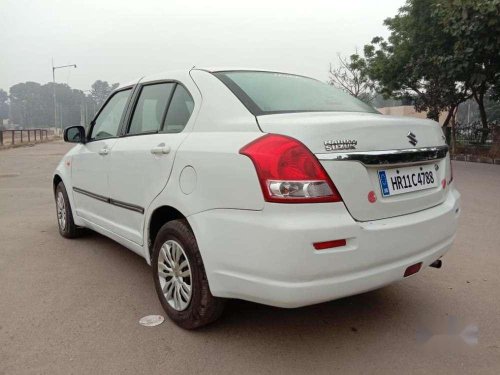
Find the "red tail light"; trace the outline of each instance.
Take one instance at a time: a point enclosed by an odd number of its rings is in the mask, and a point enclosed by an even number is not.
[[[341,197],[333,183],[317,159],[304,144],[293,138],[281,135],[269,134],[255,140],[242,148],[240,153],[249,157],[254,163],[265,200],[269,202],[292,203],[337,202],[341,201]]]

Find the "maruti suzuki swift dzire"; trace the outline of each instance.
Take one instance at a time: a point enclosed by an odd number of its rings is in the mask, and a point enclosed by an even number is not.
[[[296,307],[323,302],[375,289],[417,273],[426,266],[439,266],[441,257],[449,250],[455,235],[461,197],[454,186],[448,148],[439,125],[429,120],[381,115],[373,108],[337,89],[314,79],[292,74],[256,70],[192,69],[148,76],[118,88],[102,106],[88,128],[76,126],[65,129],[64,139],[76,145],[62,159],[55,172],[53,180],[59,230],[62,236],[72,239],[88,228],[107,236],[143,257],[151,265],[154,283],[160,301],[168,316],[181,327],[191,329],[205,325],[220,317],[226,298],[237,298],[280,307]]]

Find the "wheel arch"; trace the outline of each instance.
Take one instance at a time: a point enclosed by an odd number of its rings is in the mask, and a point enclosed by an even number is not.
[[[175,207],[167,205],[156,207],[151,214],[147,228],[147,245],[149,260],[151,260],[152,253],[155,239],[161,227],[165,224],[173,220],[177,220],[182,219],[186,220],[191,230],[192,229],[185,215]]]
[[[62,182],[65,186],[66,190],[73,216],[73,221],[74,219],[76,225],[80,227],[85,227],[85,224],[80,218],[77,214],[72,192],[71,178],[63,170],[58,169],[54,173],[52,180],[54,198],[55,196],[55,192],[58,184]]]
[[[62,178],[59,174],[55,173],[53,177],[53,192],[55,193],[56,188],[59,183],[64,181],[63,180]]]

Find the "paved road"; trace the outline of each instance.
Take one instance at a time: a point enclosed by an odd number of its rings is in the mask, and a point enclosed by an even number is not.
[[[62,143],[48,143],[31,147],[0,151],[0,374],[136,374],[141,373],[186,374],[202,372],[222,374],[267,373],[349,373],[500,373],[500,166],[456,162],[454,168],[456,181],[463,195],[463,213],[458,237],[441,270],[426,269],[419,275],[380,290],[324,304],[294,310],[278,309],[240,301],[232,301],[220,322],[197,332],[182,331],[167,320],[158,327],[146,328],[137,324],[141,316],[163,312],[154,291],[149,268],[141,258],[96,233],[77,240],[65,240],[58,235],[51,189],[51,173],[60,157],[70,147]],[[469,326],[479,329],[477,345],[469,345],[456,335],[449,335],[449,325],[454,332]]]

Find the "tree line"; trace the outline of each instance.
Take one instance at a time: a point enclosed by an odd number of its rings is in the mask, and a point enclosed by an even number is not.
[[[498,116],[498,105],[500,101],[500,0],[407,0],[405,4],[394,17],[387,18],[384,22],[390,32],[390,36],[386,39],[377,36],[364,46],[363,54],[356,53],[347,58],[339,57],[340,63],[338,68],[330,68],[330,83],[366,101],[371,101],[376,93],[381,94],[386,98],[393,98],[412,103],[417,111],[426,111],[428,118],[438,121],[442,111],[447,113],[443,127],[454,122],[460,105],[465,102],[475,102],[482,128],[481,142],[484,143],[490,130],[488,124],[494,115]]]
[[[53,96],[54,88],[56,93],[57,127],[64,127],[81,124],[87,124],[112,91],[118,87],[118,83],[110,84],[106,81],[98,80],[91,85],[91,89],[87,91],[72,89],[68,84],[52,83],[42,84],[35,82],[18,83],[9,88],[9,92],[0,89],[0,125],[5,122],[1,120],[9,120],[9,126],[16,125],[25,128],[38,128],[53,127],[55,123],[54,100]]]

